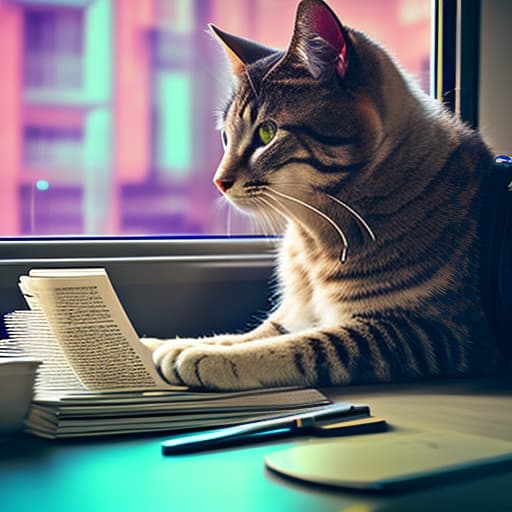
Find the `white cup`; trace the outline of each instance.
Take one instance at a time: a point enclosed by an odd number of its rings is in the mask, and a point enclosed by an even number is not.
[[[0,358],[0,437],[6,437],[22,429],[31,404],[34,382],[37,368],[41,362],[39,361],[27,358]]]

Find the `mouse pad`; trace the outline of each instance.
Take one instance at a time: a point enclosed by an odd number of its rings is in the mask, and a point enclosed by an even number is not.
[[[326,442],[313,442],[275,452],[265,457],[265,465],[271,470],[287,477],[311,483],[353,489],[384,490],[396,490],[443,481],[452,476],[485,475],[498,470],[512,470],[512,442],[447,431],[428,432],[408,434],[397,432],[330,440]]]

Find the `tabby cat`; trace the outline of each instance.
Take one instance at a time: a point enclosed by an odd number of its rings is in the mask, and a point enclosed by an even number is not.
[[[216,336],[201,339],[143,340],[153,351],[153,359],[164,378],[171,383],[221,390],[288,385],[322,385],[401,380],[456,375],[494,368],[496,353],[481,305],[478,286],[479,254],[478,220],[483,180],[494,160],[479,135],[469,129],[407,78],[387,52],[364,34],[343,25],[323,0],[303,0],[298,7],[293,37],[287,51],[274,50],[211,27],[229,57],[235,79],[235,89],[223,113],[221,132],[225,153],[213,181],[229,201],[241,209],[267,219],[278,216],[287,222],[279,256],[280,305],[254,330],[245,334]]]

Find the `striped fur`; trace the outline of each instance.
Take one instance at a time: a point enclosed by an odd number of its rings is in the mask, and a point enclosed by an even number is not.
[[[154,361],[169,382],[214,389],[233,389],[285,385],[328,385],[362,382],[393,381],[489,371],[495,362],[495,351],[482,310],[478,287],[479,255],[478,224],[482,180],[492,164],[492,157],[481,139],[415,86],[382,48],[361,33],[342,26],[322,0],[303,0],[299,6],[294,34],[288,51],[271,53],[255,62],[243,61],[243,48],[231,49],[241,61],[237,62],[236,88],[222,115],[226,151],[214,178],[233,184],[224,194],[237,207],[261,218],[263,223],[286,222],[280,253],[278,271],[281,295],[279,305],[256,330],[243,335],[227,335],[195,340],[146,341],[154,351]],[[277,127],[275,138],[265,146],[257,141],[258,127],[270,119]],[[340,76],[336,44],[345,45],[348,66]],[[325,35],[318,31],[327,25],[332,28]],[[314,48],[314,55],[308,56],[308,48]]]

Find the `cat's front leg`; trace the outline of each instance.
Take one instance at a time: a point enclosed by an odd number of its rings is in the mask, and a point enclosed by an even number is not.
[[[267,380],[261,371],[266,367],[268,371],[268,355],[272,355],[283,350],[282,338],[287,336],[280,335],[263,339],[225,345],[217,344],[197,344],[183,347],[176,343],[162,345],[153,355],[153,360],[160,373],[169,383],[194,387],[222,390],[255,388],[281,385],[281,382],[276,382],[275,372],[270,371],[269,375],[275,375]],[[288,380],[290,376],[286,376],[286,368],[290,365],[284,364],[278,378]]]
[[[410,316],[387,317],[375,318],[358,318],[346,325],[330,328],[305,330],[241,344],[227,345],[199,345],[188,347],[176,354],[163,353],[157,364],[162,375],[171,383],[211,389],[228,390],[291,385],[320,386],[336,384],[401,380],[437,375],[452,375],[467,370],[467,348],[461,345],[461,336],[445,322]]]
[[[168,340],[158,346],[153,355],[153,360],[160,373],[169,383],[188,386],[222,390],[297,385],[316,385],[320,383],[336,383],[347,382],[351,379],[345,366],[350,364],[351,353],[358,350],[350,341],[347,348],[338,347],[345,333],[337,329],[322,331],[315,329],[304,329],[291,333],[285,331],[282,325],[269,318],[266,322],[246,335],[217,337],[185,340]],[[322,361],[328,370],[317,367],[315,371],[309,371],[315,358]],[[329,378],[324,377],[327,370],[332,374]],[[267,333],[272,335],[263,337]]]

